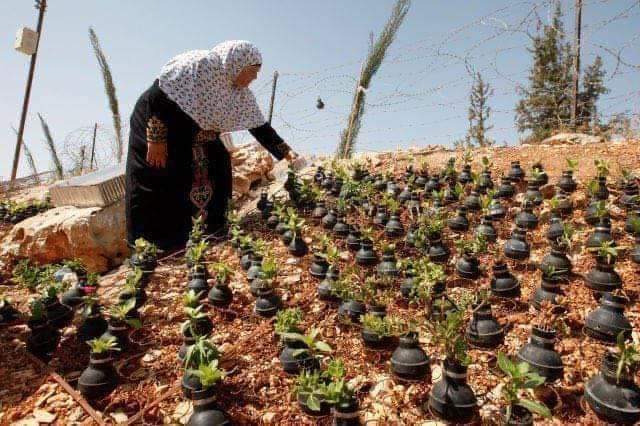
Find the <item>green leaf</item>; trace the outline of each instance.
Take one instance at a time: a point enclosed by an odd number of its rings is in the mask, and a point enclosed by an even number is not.
[[[530,372],[527,377],[527,381],[523,384],[524,388],[528,388],[533,389],[541,385],[545,382],[545,378],[536,373]]]
[[[318,342],[316,342],[316,349],[317,349],[322,352],[326,352],[327,353],[332,351],[332,350],[331,346],[324,342],[320,341]]]
[[[546,418],[551,418],[551,412],[548,407],[538,402],[526,399],[520,399],[516,404],[525,408],[534,413]]]
[[[497,356],[497,362],[499,367],[504,373],[509,374],[511,370],[512,363],[503,352],[499,352]]]
[[[292,352],[293,357],[296,358],[303,354],[308,352],[308,349],[302,348],[301,349],[297,349]]]
[[[306,404],[309,409],[313,411],[320,411],[321,409],[320,405],[320,401],[315,395],[311,394],[310,394],[307,399]]]
[[[135,329],[138,329],[142,327],[142,324],[140,320],[136,318],[132,318],[130,319],[126,319],[125,322],[131,327]]]

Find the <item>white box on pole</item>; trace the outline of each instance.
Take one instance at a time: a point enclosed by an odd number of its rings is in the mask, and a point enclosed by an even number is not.
[[[35,31],[27,27],[21,27],[17,32],[14,46],[15,50],[16,50],[27,55],[32,55],[36,52],[36,48],[38,39],[38,33]]]

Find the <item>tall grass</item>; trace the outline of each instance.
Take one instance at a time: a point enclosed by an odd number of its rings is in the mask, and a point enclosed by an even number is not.
[[[110,68],[106,58],[101,48],[99,40],[94,30],[90,26],[89,31],[89,37],[101,71],[104,83],[106,95],[107,95],[110,109],[112,114],[113,122],[116,138],[116,154],[118,163],[122,161],[123,153],[122,127],[121,123],[121,119],[119,111],[119,106],[116,94],[116,90]]]
[[[340,142],[336,153],[336,157],[341,158],[349,158],[352,154],[357,136],[360,129],[362,120],[365,110],[365,103],[366,91],[369,87],[372,79],[382,64],[388,48],[392,43],[402,23],[410,8],[411,0],[397,0],[397,1],[387,22],[384,29],[375,42],[373,40],[373,33],[371,36],[371,41],[368,54],[361,70],[360,77],[355,91],[347,127],[342,133]]]
[[[39,178],[34,158],[24,139],[23,138],[22,144],[29,168],[36,182],[40,184],[40,178]],[[12,125],[12,129],[15,134],[18,135],[18,131]]]
[[[40,113],[38,115],[45,137],[45,141],[50,154],[57,180],[58,179],[62,179],[64,174],[63,167],[58,155],[57,150],[48,125]]]

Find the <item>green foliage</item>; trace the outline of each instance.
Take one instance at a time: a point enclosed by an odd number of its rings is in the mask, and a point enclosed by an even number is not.
[[[320,411],[322,402],[334,405],[347,402],[353,397],[353,390],[345,383],[345,370],[342,361],[338,360],[333,360],[329,362],[326,371],[315,371],[303,370],[296,379],[296,383],[294,389],[294,394],[304,401],[310,410],[315,411]]]
[[[460,255],[466,254],[467,255],[476,255],[486,253],[488,249],[488,242],[482,235],[476,234],[472,240],[456,240],[455,243],[457,249]]]
[[[185,258],[189,261],[191,265],[198,265],[202,264],[207,254],[209,247],[209,243],[205,240],[200,240],[192,245],[188,248],[185,254]]]
[[[90,340],[86,343],[90,346],[92,353],[97,354],[105,353],[109,351],[120,351],[120,348],[118,347],[116,338],[113,336],[108,337],[101,337]]]
[[[38,322],[42,321],[46,318],[46,314],[44,304],[41,299],[36,299],[30,302],[30,321]]]
[[[220,353],[216,346],[209,341],[206,336],[194,336],[195,340],[194,344],[190,345],[187,349],[184,361],[184,369],[196,368],[202,364],[209,364],[211,361],[220,359]]]
[[[380,337],[394,336],[399,334],[399,322],[397,318],[388,316],[382,318],[372,314],[368,313],[360,317],[363,328],[371,331]]]
[[[194,243],[202,240],[204,236],[204,218],[201,214],[196,217],[192,217],[192,228],[189,234],[189,240]]]
[[[610,168],[609,162],[605,160],[601,159],[594,159],[594,164],[596,168],[598,177],[604,177],[608,176]]]
[[[524,362],[516,363],[511,360],[503,353],[499,352],[497,356],[498,367],[506,374],[506,380],[502,388],[502,397],[508,405],[506,408],[506,417],[508,421],[512,413],[512,406],[519,405],[529,410],[533,413],[537,414],[546,418],[551,418],[551,411],[544,405],[531,399],[521,396],[526,393],[533,397],[533,390],[545,382],[545,378],[533,371],[530,371],[530,365]]]
[[[463,365],[468,365],[471,360],[467,353],[467,348],[463,337],[464,315],[464,311],[456,311],[448,314],[442,320],[437,322],[433,321],[427,322],[427,327],[431,335],[432,343],[439,346],[447,359],[458,361]]]
[[[574,172],[577,170],[579,163],[579,161],[574,159],[566,158],[567,168],[568,171]]]
[[[199,365],[197,369],[192,369],[188,370],[188,374],[198,377],[203,388],[207,389],[213,386],[222,380],[226,375],[225,371],[218,367],[218,360],[214,359],[207,363],[203,363]]]
[[[313,357],[319,356],[319,353],[329,353],[333,350],[327,343],[317,340],[320,330],[316,328],[312,328],[308,333],[304,335],[297,333],[286,332],[281,334],[283,338],[302,342],[306,346],[305,348],[297,349],[293,352],[293,357],[298,357],[308,352]]]
[[[385,26],[382,32],[374,43],[372,38],[367,57],[362,67],[358,84],[355,91],[352,105],[347,127],[342,133],[340,142],[336,154],[336,158],[349,158],[353,152],[356,138],[360,128],[362,119],[365,109],[365,104],[366,90],[368,90],[372,79],[380,67],[386,54],[387,50],[395,38],[396,34],[409,10],[410,4],[410,0],[397,0],[394,6],[392,13]]]
[[[600,257],[607,260],[605,261],[609,264],[612,264],[617,258],[619,254],[619,247],[616,247],[616,242],[612,240],[610,241],[602,241],[599,247],[588,248],[589,251],[594,252]]]
[[[275,257],[270,255],[266,255],[263,259],[261,266],[260,277],[264,280],[273,280],[277,277],[278,271],[278,265],[277,261]]]
[[[148,241],[143,238],[139,238],[134,241],[134,250],[136,254],[139,258],[146,259],[150,259],[156,258],[158,253],[158,249],[156,245]]]
[[[116,139],[116,153],[117,161],[121,162],[124,151],[122,133],[121,117],[119,110],[119,106],[116,94],[116,90],[110,68],[105,55],[102,50],[99,40],[94,30],[90,26],[89,31],[89,37],[101,71],[105,88],[105,92],[107,96],[112,116]]]
[[[623,330],[617,335],[616,347],[617,349],[618,363],[616,371],[616,379],[619,381],[623,372],[627,374],[632,374],[634,369],[640,361],[640,350],[637,345],[631,343],[627,343],[624,332]]]
[[[131,327],[136,329],[141,327],[141,323],[139,319],[135,318],[130,318],[129,315],[135,308],[136,300],[133,298],[131,298],[126,300],[112,306],[109,310],[109,314],[111,318],[116,320],[127,324]]]
[[[197,292],[196,294],[195,290],[191,289],[184,294],[182,298],[183,304],[184,307],[193,308],[195,308],[200,305],[200,297],[202,294],[202,292]]]
[[[303,312],[298,308],[290,308],[278,311],[276,315],[276,319],[274,327],[276,334],[291,333],[298,333],[299,331],[298,325],[302,321],[303,317]]]

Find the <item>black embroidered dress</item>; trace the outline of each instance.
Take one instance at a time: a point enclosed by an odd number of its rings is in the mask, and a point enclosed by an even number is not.
[[[191,218],[201,214],[205,216],[209,232],[214,232],[224,225],[228,203],[232,193],[232,176],[230,156],[216,132],[201,130],[197,123],[161,91],[157,79],[152,86],[140,96],[131,115],[129,145],[126,168],[126,206],[127,238],[130,244],[141,236],[164,249],[175,248],[185,243],[191,226]],[[282,160],[290,148],[266,122],[263,126],[248,130],[277,159]],[[167,159],[165,168],[152,167],[146,160],[148,143],[167,143]]]

